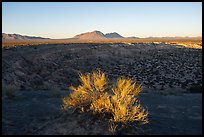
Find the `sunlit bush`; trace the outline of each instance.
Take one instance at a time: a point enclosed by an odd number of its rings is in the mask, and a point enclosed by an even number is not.
[[[80,74],[81,85],[77,87],[70,87],[73,92],[67,97],[66,96],[63,100],[65,109],[68,108],[72,107],[73,108],[77,108],[88,111],[91,111],[95,113],[109,113],[113,116],[109,120],[115,123],[123,123],[132,122],[136,121],[144,124],[148,123],[148,118],[147,120],[148,113],[140,104],[136,96],[141,92],[141,88],[142,84],[137,85],[136,87],[136,82],[134,82],[129,78],[121,77],[117,79],[117,83],[116,86],[111,86],[109,89],[107,85],[108,84],[108,80],[105,74],[98,70],[99,71],[95,71],[91,74],[92,73],[84,74]]]
[[[145,123],[147,123],[148,122],[147,117],[148,113],[142,108],[139,102],[136,97],[141,91],[141,83],[137,88],[136,86],[136,82],[132,82],[132,80],[130,79],[122,78],[118,78],[117,82],[117,86],[112,88],[112,92],[115,94],[112,96],[111,97],[111,102],[113,107],[111,108],[111,112],[113,115],[114,121],[117,122],[125,122],[131,121],[129,122],[138,121]]]
[[[70,96],[63,99],[64,104],[64,108],[70,107],[79,108],[85,108],[83,107],[89,108],[91,104],[104,94],[106,93],[105,91],[107,88],[107,78],[104,73],[102,73],[99,69],[98,71],[94,71],[91,75],[90,73],[86,74],[80,74],[80,78],[81,84],[80,86],[76,87],[71,86],[70,88],[73,92],[70,95]]]

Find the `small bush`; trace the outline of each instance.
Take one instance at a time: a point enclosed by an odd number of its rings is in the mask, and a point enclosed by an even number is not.
[[[188,88],[188,90],[192,93],[202,93],[202,85],[194,84],[195,85],[190,85]]]
[[[81,108],[90,106],[92,102],[93,102],[99,98],[100,96],[104,94],[107,87],[107,79],[104,73],[102,73],[99,71],[94,71],[92,75],[89,73],[85,75],[81,74],[80,75],[80,80],[82,84],[81,85],[77,87],[71,86],[70,89],[74,92],[72,93],[71,93],[69,97],[63,99],[64,104],[64,108],[70,107]]]
[[[105,74],[98,70],[99,71],[95,71],[91,74],[92,73],[84,74],[80,74],[80,77],[81,85],[77,87],[73,87],[73,86],[70,87],[73,92],[67,97],[63,98],[63,105],[65,109],[70,108],[76,108],[87,111],[91,111],[94,113],[104,113],[111,114],[110,123],[110,128],[112,131],[118,126],[113,126],[115,122],[115,124],[120,123],[125,124],[136,121],[141,123],[144,124],[148,123],[148,118],[147,120],[148,113],[140,104],[136,96],[141,92],[141,88],[142,84],[136,86],[136,82],[133,82],[131,79],[123,77],[118,78],[116,86],[108,86],[108,80]]]
[[[2,85],[3,93],[3,97],[4,95],[10,99],[13,99],[15,96],[15,91],[18,90],[16,86],[12,85]]]

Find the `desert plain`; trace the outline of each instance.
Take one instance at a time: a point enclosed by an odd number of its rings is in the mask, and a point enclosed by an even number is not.
[[[172,134],[177,135],[184,134],[188,135],[193,134],[202,134],[202,43],[195,42],[177,41],[169,42],[159,41],[155,42],[151,41],[140,41],[134,42],[130,40],[125,42],[119,41],[78,42],[52,41],[43,41],[37,42],[27,41],[11,43],[2,43],[2,130],[3,134],[28,134],[37,135],[42,134],[46,135],[79,134],[107,134],[125,135],[134,134],[151,135]],[[149,123],[141,126],[137,125],[120,130],[112,134],[108,128],[108,121],[105,117],[101,117],[88,113],[80,113],[72,109],[66,112],[62,111],[62,98],[69,95],[71,91],[69,87],[73,85],[76,86],[80,84],[78,73],[87,73],[96,69],[99,69],[107,74],[110,83],[114,83],[119,76],[129,77],[138,83],[142,83],[142,91],[138,96],[142,105],[148,109],[149,115]]]

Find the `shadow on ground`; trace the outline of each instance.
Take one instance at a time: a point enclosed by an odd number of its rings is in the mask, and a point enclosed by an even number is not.
[[[41,134],[48,135],[82,135],[107,134],[113,134],[108,131],[108,119],[101,118],[93,115],[89,113],[85,113],[81,114],[76,111],[70,110],[64,113],[61,108],[62,102],[61,98],[68,95],[70,91],[60,91],[59,95],[57,95],[51,91],[20,91],[11,99],[4,97],[2,106],[3,134],[15,134],[19,135],[26,134],[37,135]],[[130,127],[114,134],[122,134],[126,135],[137,134],[159,134],[169,134],[178,135],[183,134],[187,135],[194,134],[202,134],[202,94],[192,94],[170,95],[164,95],[153,93],[141,93],[138,98],[143,106],[146,106],[149,112],[149,117],[150,123],[139,127]]]

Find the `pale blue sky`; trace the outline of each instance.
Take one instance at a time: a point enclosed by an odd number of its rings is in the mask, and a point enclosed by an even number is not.
[[[7,33],[15,33],[24,35],[39,36],[53,38],[69,38],[81,33],[98,30],[104,33],[117,32],[123,36],[127,37],[130,36],[144,37],[155,36],[202,36],[202,3],[200,2],[151,2],[80,2],[12,2],[2,2],[2,32]]]

